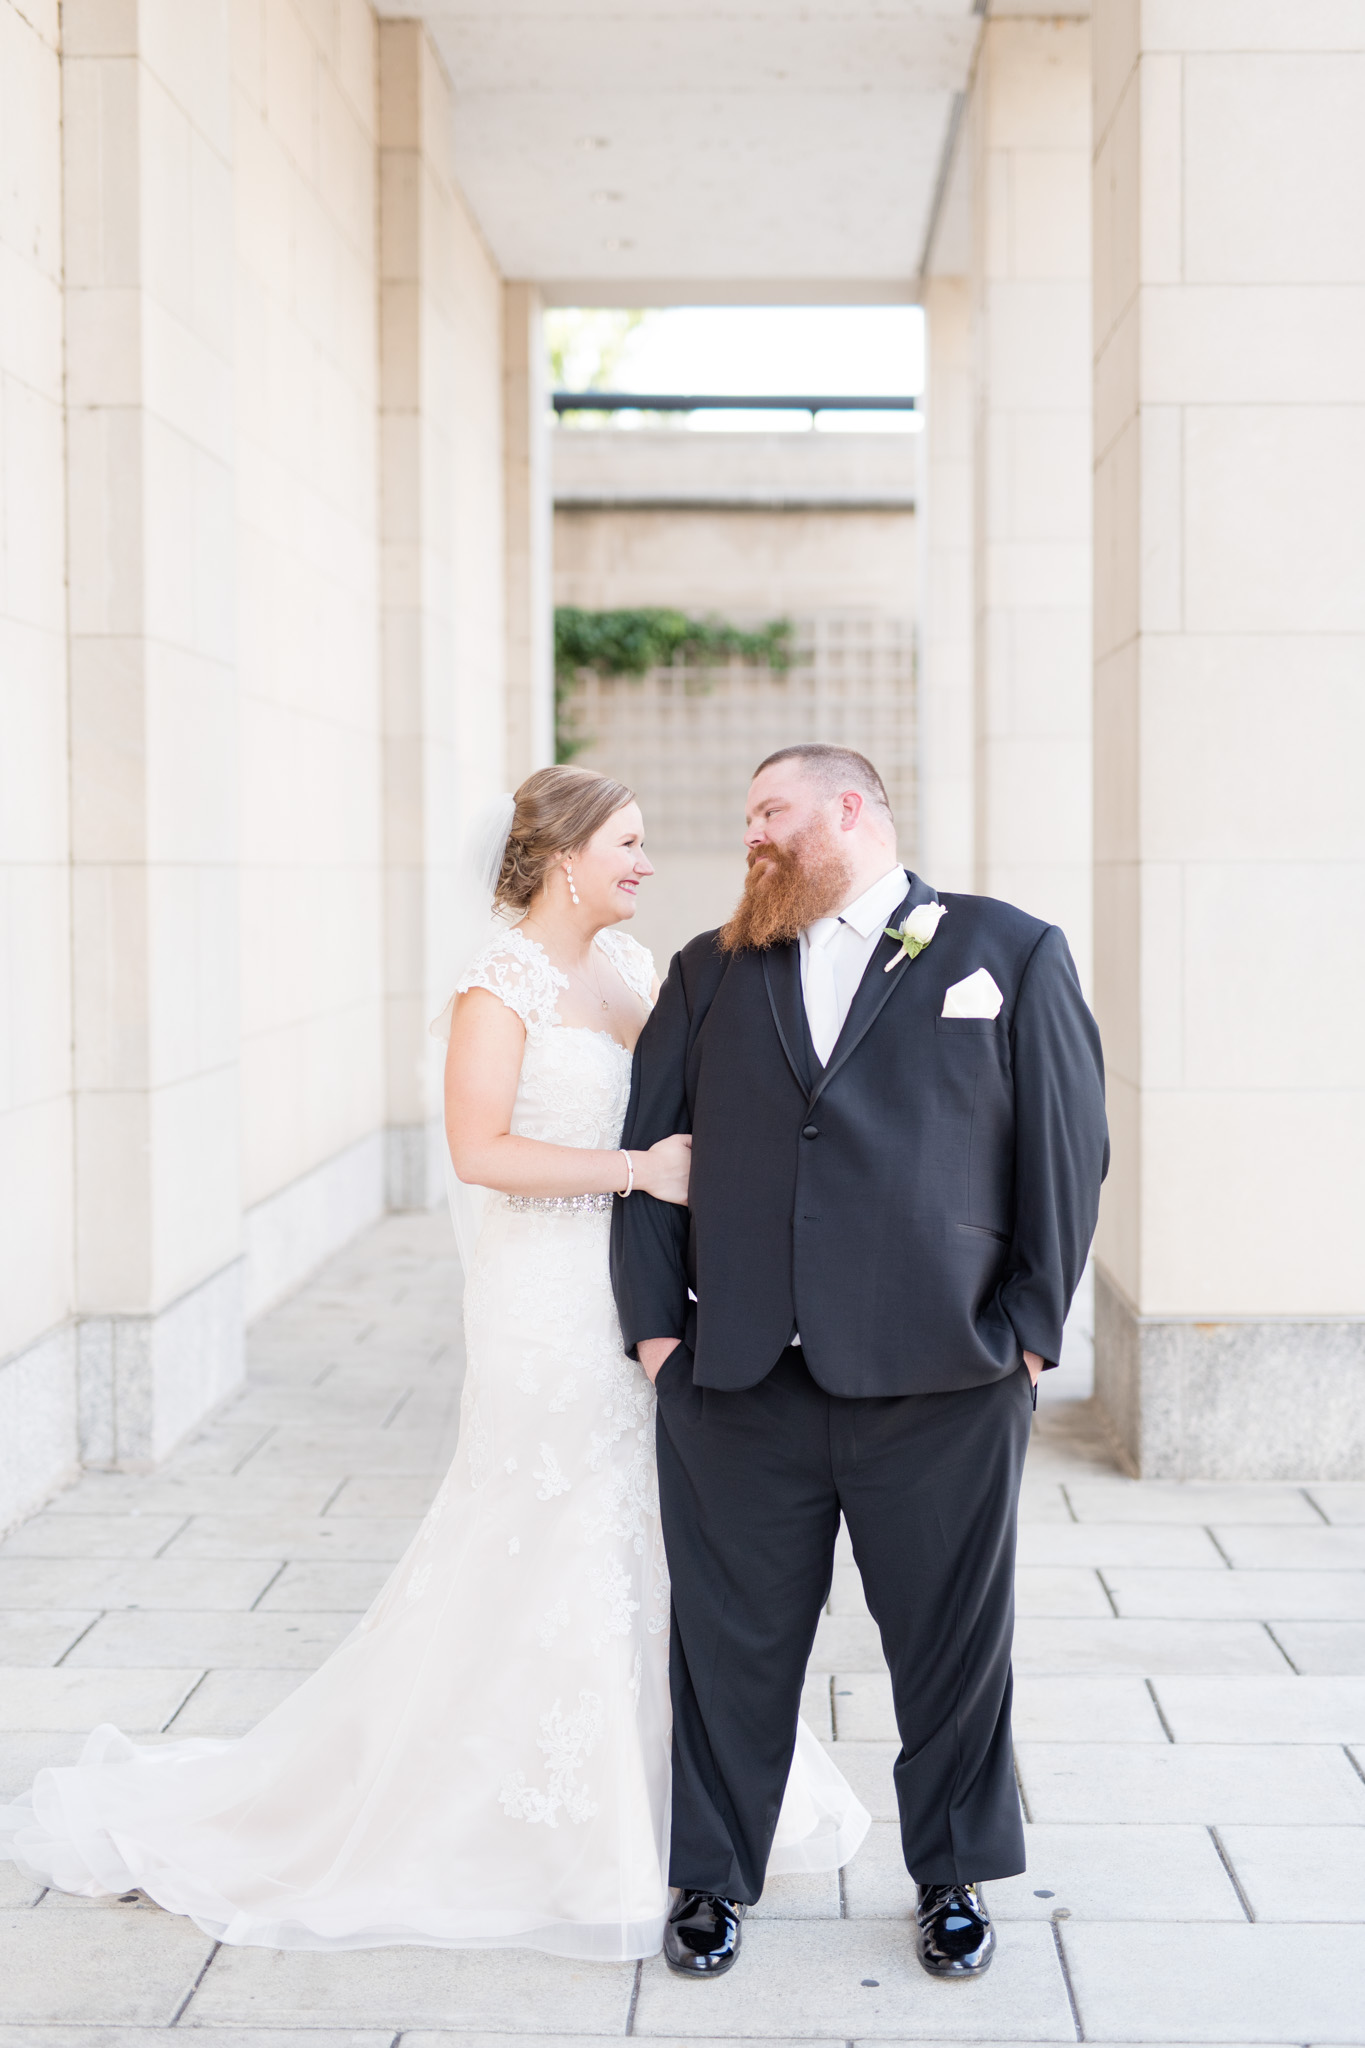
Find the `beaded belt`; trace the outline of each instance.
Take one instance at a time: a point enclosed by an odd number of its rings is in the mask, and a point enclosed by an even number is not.
[[[511,1209],[518,1212],[553,1213],[563,1212],[574,1213],[604,1212],[610,1210],[614,1197],[610,1192],[596,1192],[571,1196],[551,1197],[538,1197],[508,1194],[505,1198]]]

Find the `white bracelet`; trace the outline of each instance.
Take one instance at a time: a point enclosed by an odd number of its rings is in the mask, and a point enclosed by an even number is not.
[[[628,1178],[626,1187],[618,1192],[623,1198],[627,1198],[633,1193],[634,1185],[634,1173],[633,1160],[631,1154],[623,1149],[622,1155],[627,1165]]]

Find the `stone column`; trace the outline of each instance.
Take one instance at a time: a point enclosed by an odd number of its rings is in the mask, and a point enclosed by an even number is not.
[[[918,693],[919,869],[935,888],[970,892],[974,886],[974,787],[972,371],[970,288],[965,277],[928,277],[921,288],[926,328],[925,428],[921,444],[921,485],[917,511],[921,540],[922,620]]]
[[[1086,6],[1071,0],[1030,16],[1012,4],[984,26],[968,111],[972,169],[972,293],[976,364],[975,469],[975,885],[1064,927],[1084,981],[1089,977],[1091,908],[1090,701],[1090,430],[1089,31]]]
[[[379,32],[381,417],[386,1009],[386,1183],[389,1208],[424,1208],[438,1198],[442,1184],[440,1062],[427,1026],[450,992],[439,983],[454,917],[452,895],[462,824],[456,763],[455,482],[458,430],[455,238],[457,200],[449,161],[450,89],[431,42],[420,21],[382,21]]]
[[[1365,247],[1359,221],[1365,178],[1365,43],[1350,11],[1272,5],[1236,10],[1104,0],[1095,17],[1096,1003],[1106,1043],[1114,1155],[1097,1248],[1097,1389],[1135,1467],[1148,1475],[1189,1479],[1365,1477],[1365,1100],[1360,1021],[1365,1012],[1365,814],[1358,787],[1365,742],[1365,511]]]
[[[82,1455],[89,1464],[140,1465],[159,1458],[236,1384],[242,1369],[238,1099],[237,714],[234,671],[232,182],[228,16],[217,0],[184,0],[175,9],[131,8],[116,0],[83,0],[64,9],[64,141],[77,1287]]]
[[[504,286],[504,420],[507,641],[506,655],[507,775],[512,789],[531,771],[554,760],[552,517],[547,388],[541,295],[534,285],[510,282]]]

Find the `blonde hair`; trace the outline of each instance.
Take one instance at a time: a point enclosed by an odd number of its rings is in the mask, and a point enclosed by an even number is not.
[[[535,771],[515,791],[515,809],[494,893],[494,904],[518,911],[526,911],[558,857],[579,850],[610,818],[634,800],[634,792],[618,781],[589,769],[558,765]]]

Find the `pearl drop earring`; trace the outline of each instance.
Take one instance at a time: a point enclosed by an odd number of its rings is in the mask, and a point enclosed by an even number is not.
[[[573,904],[577,906],[580,901],[574,882],[571,862],[565,861],[564,867]]]

